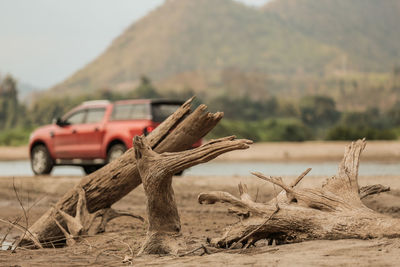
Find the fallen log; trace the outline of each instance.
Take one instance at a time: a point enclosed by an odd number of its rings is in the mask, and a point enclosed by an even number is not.
[[[400,237],[400,220],[375,212],[364,205],[360,200],[365,196],[389,190],[389,188],[379,185],[364,187],[360,192],[358,182],[358,170],[360,156],[366,145],[365,140],[358,140],[347,147],[337,175],[326,180],[322,187],[300,189],[295,187],[302,177],[289,185],[285,184],[280,177],[269,177],[259,173],[252,173],[256,176],[282,188],[282,192],[269,202],[265,203],[255,203],[248,194],[246,185],[239,185],[240,199],[228,193],[219,191],[199,194],[198,201],[202,204],[213,204],[217,202],[225,202],[232,206],[230,211],[241,217],[241,221],[229,227],[222,237],[210,239],[209,243],[213,246],[223,248],[249,247],[261,239],[274,240],[278,243],[287,243],[318,239],[339,239],[356,238],[363,239],[383,237]]]
[[[66,228],[66,222],[57,210],[60,210],[72,216],[76,214],[76,206],[80,190],[84,190],[87,203],[87,208],[90,213],[103,209],[108,209],[113,204],[122,198],[142,183],[137,167],[133,149],[130,149],[118,159],[108,164],[99,170],[83,178],[74,188],[69,191],[52,207],[44,214],[29,228],[29,232],[39,241],[48,245],[53,241],[64,237],[63,233],[60,228],[56,223],[56,221],[60,222],[61,226]],[[207,107],[201,104],[195,111],[191,113],[191,105],[193,98],[187,101],[175,112],[145,138],[153,150],[160,153],[182,151],[191,148],[192,144],[206,135],[223,117],[223,113],[219,112],[214,114],[206,111]],[[29,240],[23,240],[24,243],[29,243]]]
[[[147,231],[147,237],[138,254],[171,254],[178,255],[178,251],[182,250],[186,247],[180,235],[181,227],[178,211],[172,186],[172,178],[174,174],[184,170],[195,165],[207,162],[224,153],[239,149],[247,149],[253,141],[241,139],[236,141],[234,136],[210,141],[200,147],[187,151],[159,154],[154,152],[143,137],[137,136],[134,139],[134,147],[137,164],[142,180],[147,200],[146,205],[149,225]]]

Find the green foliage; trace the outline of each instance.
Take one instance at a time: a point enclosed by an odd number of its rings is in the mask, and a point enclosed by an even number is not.
[[[16,81],[12,76],[8,75],[2,80],[0,80],[0,129],[8,129],[12,128],[16,126],[18,122],[18,113],[21,109],[18,102],[17,96],[17,92]]]
[[[388,116],[390,119],[392,124],[396,126],[400,126],[400,102],[397,102],[388,112]]]
[[[27,145],[29,140],[29,136],[32,131],[32,129],[28,128],[29,129],[19,127],[13,129],[5,130],[0,132],[0,145],[5,146],[14,146]]]
[[[339,123],[328,131],[326,138],[328,140],[353,140],[365,137],[370,140],[393,140],[397,138],[397,134],[393,129],[395,126],[393,119],[396,119],[390,115],[393,111],[393,109],[386,114],[382,114],[378,109],[369,109],[364,112],[350,112],[342,114],[342,117]]]
[[[397,139],[396,131],[388,129],[381,130],[369,127],[365,127],[361,128],[348,126],[339,125],[334,127],[328,131],[326,139],[329,140],[356,140],[364,137],[368,140],[393,140]]]
[[[250,120],[251,121],[258,120],[262,120],[268,118],[275,117],[278,113],[279,106],[278,102],[276,98],[272,98],[265,100],[258,100],[256,101],[252,100],[246,96],[241,98],[233,98],[225,96],[218,96],[218,97],[210,99],[209,104],[210,110],[215,111],[220,110],[224,112],[225,118],[232,119]]]
[[[157,90],[152,84],[150,80],[150,79],[145,76],[142,76],[140,80],[142,80],[141,81],[140,85],[136,88],[135,89],[132,93],[128,95],[128,97],[137,98],[142,98],[146,99],[153,98],[160,98],[161,95],[157,92]]]
[[[76,98],[43,98],[39,101],[35,102],[30,113],[29,117],[31,121],[32,121],[34,125],[40,125],[49,124],[54,119],[62,116],[68,111],[79,104],[86,99],[83,99],[80,97]]]
[[[310,96],[302,98],[298,103],[273,97],[265,98],[250,98],[246,96],[225,96],[216,94],[216,97],[205,97],[211,111],[221,111],[225,112],[225,117],[210,134],[210,139],[234,134],[241,138],[246,138],[256,141],[302,141],[314,139],[343,140],[351,140],[364,137],[372,140],[377,139],[391,140],[400,135],[400,101],[385,112],[376,108],[371,108],[361,112],[338,112],[334,99],[324,96]],[[30,130],[37,126],[50,123],[54,118],[60,117],[70,110],[84,101],[98,99],[118,100],[132,98],[165,98],[185,100],[194,95],[193,90],[187,87],[180,91],[159,91],[148,78],[142,77],[140,84],[128,93],[117,93],[107,89],[98,90],[94,94],[90,94],[61,98],[43,97],[28,109],[18,103],[17,96],[18,91],[15,81],[10,77],[0,83],[0,140],[0,145],[19,145],[27,143]],[[197,104],[204,102],[197,98]]]
[[[323,96],[311,96],[303,98],[300,102],[300,106],[301,120],[307,125],[313,127],[325,127],[333,124],[339,119],[340,115],[336,109],[334,100],[330,98]]]
[[[240,121],[222,120],[209,135],[210,138],[217,138],[234,134],[239,138],[245,138],[250,139],[256,142],[289,141],[303,141],[312,139],[312,135],[311,130],[300,121],[296,119],[266,119],[268,120],[254,121]]]
[[[313,138],[311,129],[306,126],[300,121],[296,119],[272,119],[266,120],[261,122],[259,126],[260,128],[259,133],[260,141],[302,141],[309,140]]]
[[[375,108],[371,108],[363,112],[349,112],[343,113],[340,124],[353,127],[354,128],[369,128],[367,127],[378,129],[383,129],[390,128],[394,126],[394,121],[395,117],[391,117],[391,113],[390,111],[386,114]]]

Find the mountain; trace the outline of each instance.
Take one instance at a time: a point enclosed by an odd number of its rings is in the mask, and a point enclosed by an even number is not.
[[[20,82],[18,82],[18,99],[23,102],[28,103],[32,100],[31,97],[34,94],[39,92],[43,90],[44,89],[39,88],[28,83]]]
[[[114,88],[119,87],[131,88],[134,83],[141,75],[145,75],[156,81],[160,81],[188,73],[206,72],[213,73],[229,68],[233,68],[248,72],[275,73],[316,72],[325,69],[334,68],[340,63],[338,59],[342,53],[339,49],[308,38],[286,26],[286,22],[275,15],[267,16],[258,10],[230,0],[167,0],[164,4],[130,27],[114,41],[106,51],[92,62],[53,89],[60,93],[65,92],[74,93],[108,87]],[[208,74],[207,79],[213,80]]]
[[[396,65],[400,64],[400,31],[397,26],[400,25],[400,0],[386,0],[382,1],[376,0],[276,0],[264,5],[263,10],[266,16],[277,15],[284,21],[294,30],[314,40],[337,47],[346,53],[346,57],[343,63],[348,65],[349,68],[363,72],[383,72],[391,70]]]
[[[132,90],[142,75],[149,77],[160,89],[191,87],[197,92],[239,94],[249,94],[256,98],[269,95],[271,91],[298,96],[309,90],[321,93],[320,82],[310,82],[348,73],[389,73],[400,61],[400,0],[275,0],[260,8],[249,7],[232,0],[166,0],[164,4],[125,30],[100,56],[66,80],[52,88],[51,93],[57,95],[89,93],[99,89]],[[326,92],[331,90],[328,80]]]

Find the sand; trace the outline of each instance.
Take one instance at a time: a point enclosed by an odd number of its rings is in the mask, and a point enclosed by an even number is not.
[[[133,259],[134,266],[154,265],[159,266],[228,266],[308,266],[312,265],[321,266],[397,266],[400,262],[400,239],[374,239],[372,240],[323,240],[276,246],[269,246],[263,241],[257,242],[257,247],[246,250],[214,250],[212,255],[199,256],[199,252],[184,257],[162,256],[146,256]],[[36,250],[18,249],[15,254],[8,251],[0,251],[0,266],[124,266],[122,260],[125,256],[138,251],[144,239],[146,226],[139,221],[129,218],[119,218],[109,223],[105,233],[86,238],[75,246],[66,248],[53,248]],[[238,220],[227,212],[226,206],[221,204],[207,206],[199,205],[196,200],[198,193],[213,190],[224,190],[237,195],[237,185],[240,181],[248,184],[251,195],[261,202],[266,201],[273,197],[274,191],[272,185],[253,177],[208,177],[184,176],[173,181],[182,224],[182,232],[189,247],[194,248],[206,243],[206,237],[219,237],[226,226]],[[27,224],[31,224],[69,189],[79,182],[80,177],[16,177],[15,184],[23,203],[26,208],[39,200],[29,211]],[[384,176],[380,177],[360,177],[360,185],[379,183],[390,185],[393,191],[368,198],[365,202],[369,207],[384,213],[400,218],[400,176]],[[0,178],[0,219],[13,220],[23,212],[13,190],[13,178]],[[145,195],[141,186],[115,204],[115,208],[129,210],[145,217]],[[311,186],[322,183],[323,178],[310,176],[302,181],[301,186]],[[6,233],[8,227],[0,222],[0,236]],[[14,238],[21,233],[14,231],[9,236]],[[21,219],[21,224],[25,224],[25,220]],[[295,177],[284,177],[289,180]]]
[[[133,264],[137,266],[153,265],[166,266],[241,266],[245,265],[254,266],[355,266],[398,266],[400,262],[400,239],[387,239],[353,240],[322,240],[268,247],[264,240],[257,243],[257,247],[246,250],[213,250],[211,255],[199,256],[200,251],[184,257],[162,256],[146,256],[133,259]],[[38,250],[18,249],[15,254],[8,251],[0,251],[0,266],[124,266],[122,259],[127,255],[135,254],[144,240],[147,225],[131,218],[119,218],[110,222],[105,233],[86,238],[73,247],[42,249]],[[272,185],[253,177],[228,177],[216,176],[208,177],[184,176],[174,178],[174,187],[182,224],[182,232],[189,248],[195,248],[206,243],[207,237],[221,237],[225,227],[238,220],[227,212],[227,207],[221,204],[205,206],[197,204],[197,195],[202,191],[223,190],[237,195],[237,184],[242,181],[248,184],[251,195],[261,203],[273,198],[274,192]],[[302,143],[264,143],[254,144],[248,151],[236,151],[221,156],[216,160],[225,161],[333,161],[338,161],[342,158],[345,146],[349,142],[304,142]],[[14,181],[19,196],[26,210],[33,205],[28,212],[28,223],[23,216],[19,224],[30,225],[36,220],[67,191],[80,181],[81,177],[16,177]],[[400,176],[359,177],[360,186],[379,183],[391,186],[391,192],[369,197],[364,201],[366,205],[379,212],[400,218]],[[12,221],[24,214],[14,191],[12,177],[0,177],[0,219]],[[396,162],[400,160],[400,141],[374,141],[368,143],[361,162],[366,161],[389,161]],[[131,211],[145,217],[145,196],[141,185],[113,206],[114,208]],[[0,147],[0,161],[9,160],[28,160],[28,152],[26,147],[11,148],[7,147]],[[321,184],[326,177],[316,177],[310,176],[303,179],[300,186],[307,187]],[[8,226],[0,221],[0,238],[6,234]],[[7,237],[11,240],[21,234],[14,229]],[[295,177],[284,177],[284,179],[292,179]]]
[[[10,147],[0,146],[0,161],[4,161],[23,160],[28,160],[29,158],[29,154],[28,147],[24,146],[14,147]]]
[[[215,160],[224,161],[334,161],[342,159],[344,148],[350,142],[342,142],[310,141],[308,142],[285,142],[255,143],[246,151],[234,151],[220,156]],[[363,154],[363,161],[400,161],[400,141],[368,141],[367,147]],[[0,147],[0,161],[11,160],[28,160],[29,156],[28,147]]]

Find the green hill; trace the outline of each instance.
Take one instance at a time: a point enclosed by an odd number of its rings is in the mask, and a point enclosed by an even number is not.
[[[298,97],[308,92],[337,94],[336,89],[344,90],[341,81],[335,81],[346,73],[353,76],[345,78],[354,85],[353,74],[360,77],[359,73],[389,73],[395,65],[400,63],[400,32],[397,28],[400,23],[400,1],[393,0],[276,0],[259,9],[246,6],[231,0],[166,0],[164,4],[125,30],[100,56],[66,80],[51,89],[51,93],[57,95],[90,93],[98,89],[133,90],[142,74],[148,77],[161,89],[190,87],[199,92],[210,94],[228,93],[232,95],[250,94],[254,98],[276,94]],[[332,86],[339,87],[333,90]]]
[[[276,15],[286,22],[289,27],[298,32],[317,41],[327,44],[335,46],[346,53],[343,64],[346,64],[348,69],[364,72],[388,72],[396,65],[400,64],[400,31],[398,27],[400,24],[400,1],[395,0],[277,0],[266,4],[263,9],[266,16]]]
[[[326,68],[331,69],[336,67],[340,62],[336,61],[342,53],[338,49],[311,39],[307,38],[286,26],[284,22],[275,15],[266,16],[261,11],[230,0],[167,0],[165,4],[155,10],[141,20],[131,26],[111,44],[105,52],[92,62],[65,81],[53,89],[58,92],[68,92],[74,94],[79,92],[107,87],[116,88],[130,88],[141,75],[146,75],[157,82],[184,73],[204,71],[211,73],[229,68],[233,68],[248,72],[275,73],[291,74],[297,72],[316,72]],[[207,74],[207,82],[213,78]]]

